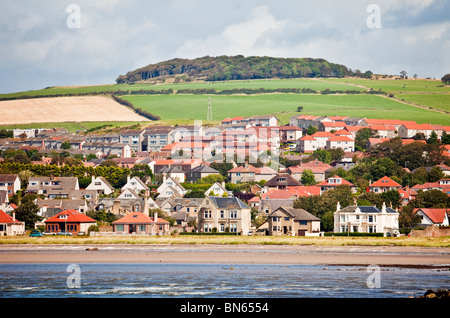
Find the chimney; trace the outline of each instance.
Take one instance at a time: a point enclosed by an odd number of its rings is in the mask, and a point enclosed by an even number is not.
[[[13,216],[12,214],[13,222],[17,221],[16,220],[15,215],[15,210],[13,210]]]
[[[127,175],[127,183],[131,182],[130,181],[130,175]]]
[[[94,182],[95,177],[92,175],[91,178],[92,182]]]
[[[148,199],[149,199],[146,195],[144,198],[144,202],[143,213],[148,216],[149,216],[149,210]]]
[[[154,218],[153,216],[154,222],[155,223],[156,223],[158,218],[158,213],[156,212],[154,212]]]
[[[341,209],[340,202],[338,202],[337,205],[337,210],[335,211],[340,211]]]
[[[383,202],[382,209],[383,210],[380,212],[385,213],[388,212],[386,210],[386,206],[385,202]]]

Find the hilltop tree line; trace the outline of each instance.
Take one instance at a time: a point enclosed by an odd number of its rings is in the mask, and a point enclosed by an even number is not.
[[[225,56],[213,57],[207,56],[194,59],[182,59],[178,58],[146,66],[129,72],[125,75],[120,75],[116,80],[117,84],[126,83],[133,83],[161,77],[180,77],[187,81],[194,79],[203,79],[209,81],[243,80],[254,79],[279,78],[285,79],[290,78],[338,77],[355,76],[370,78],[373,72],[368,71],[364,73],[359,71],[355,72],[343,65],[329,62],[323,59],[303,58],[297,58],[251,57],[245,57],[241,55],[236,56]]]

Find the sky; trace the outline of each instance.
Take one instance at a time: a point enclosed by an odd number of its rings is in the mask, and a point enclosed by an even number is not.
[[[225,1],[197,0],[68,0],[36,0],[3,1],[0,16],[0,93],[18,92],[54,86],[111,84],[121,75],[140,67],[175,58],[191,58],[226,55],[323,58],[331,62],[345,65],[353,70],[370,71],[374,73],[397,75],[405,70],[409,76],[428,77],[439,79],[450,71],[450,0],[318,0],[314,1],[292,0],[229,0]]]

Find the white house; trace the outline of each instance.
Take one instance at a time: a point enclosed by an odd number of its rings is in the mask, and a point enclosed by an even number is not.
[[[442,209],[436,208],[417,208],[413,210],[413,214],[418,214],[421,218],[421,224],[425,225],[448,226],[449,226],[449,219],[448,215],[449,209],[441,208]]]
[[[104,177],[96,177],[92,176],[92,180],[88,187],[86,187],[86,190],[95,190],[99,193],[108,195],[115,191],[114,190],[114,189]]]
[[[171,197],[176,196],[183,197],[187,192],[187,190],[179,183],[177,179],[170,177],[169,178],[165,178],[162,184],[158,187],[157,192],[159,193],[158,198],[158,199]]]
[[[335,149],[340,148],[344,150],[344,152],[345,152],[349,153],[354,152],[355,143],[353,139],[352,139],[347,136],[333,136],[326,141],[326,149]]]
[[[25,233],[25,222],[21,222],[16,219],[15,217],[15,213],[14,211],[12,216],[8,215],[5,211],[0,210],[0,236],[9,235],[7,236],[22,235]]]
[[[130,176],[127,176],[127,182],[122,188],[122,190],[128,189],[132,189],[138,193],[139,193],[142,191],[144,191],[146,195],[149,195],[149,191],[150,191],[146,184],[138,177],[134,176],[132,179]]]
[[[303,153],[308,153],[313,152],[318,149],[319,149],[319,142],[313,137],[309,135],[306,135],[301,138],[299,138],[296,142],[297,147],[297,151]]]
[[[225,183],[223,182],[222,184],[218,182],[215,182],[210,188],[205,191],[205,197],[213,195],[214,196],[219,196],[221,197],[225,195],[223,194],[227,194],[224,196],[229,196],[229,197],[233,196],[232,191],[227,191],[225,187]]]
[[[428,124],[420,124],[406,123],[401,125],[398,129],[398,136],[402,138],[410,138],[414,137],[417,133],[423,133],[427,139],[428,138],[432,135],[431,134],[434,129]]]
[[[399,217],[399,213],[391,208],[386,207],[384,202],[381,210],[374,206],[360,206],[354,205],[341,209],[340,204],[338,202],[336,211],[334,214],[334,232],[337,233],[353,232],[368,233],[381,233],[385,236],[389,235],[396,236],[399,234],[399,225],[398,221]]]
[[[18,175],[16,174],[0,174],[0,190],[5,190],[8,194],[8,196],[11,196],[21,189],[21,181]]]

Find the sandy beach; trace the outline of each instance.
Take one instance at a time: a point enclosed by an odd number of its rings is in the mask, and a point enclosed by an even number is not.
[[[380,246],[300,246],[232,245],[157,245],[141,245],[116,244],[112,245],[0,245],[0,263],[146,263],[200,263],[233,264],[300,264],[323,265],[344,265],[365,266],[369,265],[388,266],[421,267],[450,267],[450,248]]]

